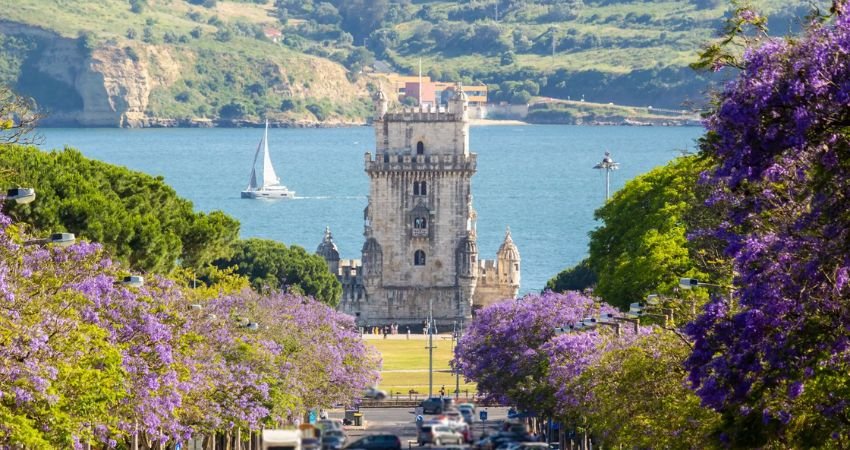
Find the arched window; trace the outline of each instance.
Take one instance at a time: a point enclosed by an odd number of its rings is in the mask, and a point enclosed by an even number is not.
[[[424,153],[424,143],[421,141],[420,140],[417,144],[416,154],[419,155],[423,155]]]
[[[413,194],[416,196],[422,196],[427,195],[427,189],[426,182],[424,181],[419,182],[415,181],[413,183]]]
[[[385,152],[383,155],[383,162],[385,163],[389,163],[389,154]]]
[[[417,250],[414,255],[414,265],[419,266],[424,266],[426,261],[426,257],[425,252],[421,250]]]
[[[426,229],[427,227],[427,222],[426,218],[422,217],[416,217],[414,220],[414,228],[417,229]]]

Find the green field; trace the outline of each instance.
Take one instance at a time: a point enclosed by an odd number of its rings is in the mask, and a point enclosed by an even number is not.
[[[429,353],[427,347],[427,341],[420,338],[411,340],[401,339],[368,339],[366,344],[373,345],[380,352],[383,362],[380,387],[388,392],[405,396],[412,389],[422,394],[427,394],[429,379]],[[445,386],[447,392],[452,392],[455,387],[455,376],[451,372],[449,362],[452,357],[452,339],[434,338],[434,392],[438,391],[441,386]],[[461,375],[460,382],[460,389],[462,394],[467,390],[471,395],[476,389],[475,383],[465,383]]]

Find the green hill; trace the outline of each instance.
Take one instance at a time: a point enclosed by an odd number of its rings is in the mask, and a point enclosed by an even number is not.
[[[375,57],[402,74],[415,72],[421,59],[424,72],[439,80],[488,83],[491,88],[491,101],[523,102],[535,95],[592,102],[680,109],[685,102],[702,102],[709,80],[687,68],[701,45],[713,38],[730,6],[719,0],[471,0],[456,2],[419,0],[257,0],[251,1],[181,0],[18,0],[0,16],[0,82],[36,99],[50,112],[48,123],[106,126],[200,126],[257,122],[262,116],[296,125],[359,123],[369,116],[368,84],[378,81],[369,73]],[[755,7],[772,17],[770,27],[778,35],[794,30],[810,7],[806,0],[760,0]]]

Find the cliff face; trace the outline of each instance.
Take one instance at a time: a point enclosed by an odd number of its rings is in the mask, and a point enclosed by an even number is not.
[[[40,124],[48,126],[129,127],[210,126],[248,126],[260,124],[258,117],[271,117],[273,124],[290,126],[313,126],[362,124],[365,119],[353,114],[346,116],[338,112],[337,105],[358,105],[368,98],[367,80],[362,77],[355,82],[349,81],[347,71],[339,64],[326,59],[274,49],[268,57],[246,56],[223,47],[207,52],[188,45],[149,44],[136,40],[102,39],[95,45],[82,38],[67,37],[37,26],[0,20],[0,58],[16,58],[17,71],[12,74],[0,72],[0,84],[8,84],[22,94],[34,98],[47,115]],[[253,113],[226,117],[219,112],[230,103],[252,108]],[[283,98],[298,102],[298,108],[291,111],[280,106]],[[314,115],[309,107],[316,105],[322,110]],[[10,50],[8,43],[14,40],[18,43]]]
[[[107,44],[92,50],[85,49],[78,39],[66,38],[40,28],[7,22],[0,22],[0,34],[28,38],[34,45],[24,65],[17,83],[25,94],[33,95],[39,103],[45,105],[48,114],[44,121],[45,125],[72,125],[114,127],[123,126],[138,126],[149,122],[146,113],[150,92],[161,84],[173,82],[179,69],[174,69],[175,63],[166,49],[145,48],[140,52]],[[58,91],[56,95],[70,95],[80,100],[67,104],[53,104],[36,84],[44,85],[45,81]],[[166,76],[152,77],[150,60],[161,62],[162,67],[157,72]],[[62,87],[73,92],[61,92]]]

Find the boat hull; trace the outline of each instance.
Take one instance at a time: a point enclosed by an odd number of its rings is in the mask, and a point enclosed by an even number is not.
[[[241,198],[252,199],[280,199],[295,198],[295,192],[288,190],[247,190],[241,192]]]

